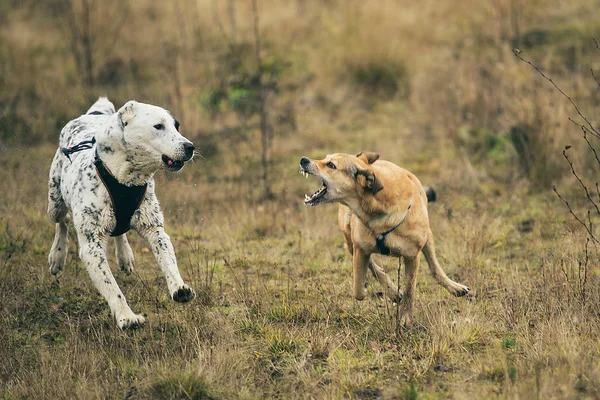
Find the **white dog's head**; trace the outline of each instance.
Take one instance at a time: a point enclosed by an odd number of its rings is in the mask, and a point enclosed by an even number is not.
[[[136,168],[143,170],[153,170],[164,169],[172,171],[177,171],[183,168],[185,162],[194,158],[194,144],[179,133],[179,122],[166,110],[160,107],[134,101],[130,101],[118,110],[117,115],[122,134],[121,141],[126,153],[127,160]]]

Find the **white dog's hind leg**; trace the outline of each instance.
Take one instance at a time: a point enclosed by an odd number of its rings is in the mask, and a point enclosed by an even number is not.
[[[68,249],[68,224],[69,220],[68,211],[62,196],[60,186],[61,185],[63,156],[59,149],[57,150],[53,159],[49,175],[48,190],[48,206],[47,213],[50,219],[56,223],[56,231],[54,241],[48,257],[50,272],[54,275],[58,274],[62,269],[66,261]]]
[[[50,271],[53,275],[57,275],[62,270],[67,258],[69,240],[68,239],[68,223],[70,219],[67,213],[56,225],[56,231],[55,236],[48,258]]]
[[[103,243],[99,241],[89,240],[85,234],[79,234],[79,251],[80,257],[86,266],[92,282],[99,292],[107,301],[112,313],[121,329],[135,328],[145,322],[145,318],[141,315],[135,314],[129,307],[123,294],[117,284],[107,262],[106,253],[106,242]]]
[[[126,275],[130,275],[132,273],[134,265],[134,257],[133,253],[125,233],[114,238],[116,248],[115,252],[118,264],[120,268]]]
[[[160,267],[165,276],[171,298],[177,302],[187,302],[191,300],[195,297],[195,293],[189,286],[185,284],[179,272],[173,247],[169,237],[161,226],[147,226],[137,227],[139,233],[148,241]]]

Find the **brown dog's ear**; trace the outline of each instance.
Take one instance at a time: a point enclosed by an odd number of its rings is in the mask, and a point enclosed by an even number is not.
[[[384,188],[381,182],[373,172],[368,170],[359,170],[356,175],[356,179],[358,184],[366,191],[374,195],[375,195]]]
[[[365,151],[367,152],[361,152],[356,156],[361,159],[368,164],[372,164],[373,163],[380,158],[378,153],[371,152]]]

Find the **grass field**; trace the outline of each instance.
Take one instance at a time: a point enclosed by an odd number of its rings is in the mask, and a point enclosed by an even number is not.
[[[0,196],[0,398],[280,399],[600,398],[600,273],[597,249],[551,188],[555,184],[580,216],[588,204],[561,153],[566,144],[585,183],[594,190],[599,165],[568,117],[576,115],[567,100],[510,52],[515,45],[550,74],[594,121],[600,98],[589,69],[600,65],[600,54],[591,40],[597,32],[597,5],[582,1],[438,2],[260,1],[265,69],[278,86],[267,103],[272,130],[268,177],[274,197],[263,196],[258,114],[237,107],[253,93],[224,87],[252,68],[253,23],[251,2],[129,2],[120,40],[111,53],[98,37],[92,87],[83,82],[68,43],[61,40],[66,2],[56,0],[39,9],[34,2],[0,5]],[[46,215],[47,177],[61,125],[87,109],[91,97],[107,93],[119,107],[129,97],[170,108],[182,122],[182,131],[204,154],[177,174],[157,173],[157,192],[182,274],[199,296],[184,306],[169,300],[165,281],[147,244],[133,232],[128,235],[137,260],[133,275],[127,277],[115,267],[112,245],[109,259],[117,280],[134,312],[147,315],[147,325],[133,331],[120,332],[77,256],[76,239],[71,228],[68,262],[58,280],[48,272],[47,257],[55,229]],[[304,207],[303,196],[317,189],[319,182],[298,175],[299,157],[321,158],[332,152],[356,153],[368,149],[412,171],[439,193],[429,210],[439,261],[450,277],[475,289],[476,302],[452,297],[431,278],[423,259],[412,326],[399,327],[396,305],[377,295],[381,287],[369,276],[369,296],[361,303],[352,298],[351,257],[344,251],[336,220],[337,206]],[[108,1],[95,9],[95,27],[114,32],[120,3]],[[381,264],[393,278],[403,277],[396,260],[380,256]],[[212,108],[208,106],[220,89],[230,96]],[[228,41],[239,60],[242,66],[227,58]]]

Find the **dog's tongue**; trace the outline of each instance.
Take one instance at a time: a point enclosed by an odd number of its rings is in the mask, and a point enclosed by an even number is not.
[[[170,166],[173,164],[173,160],[169,159],[167,164]]]

